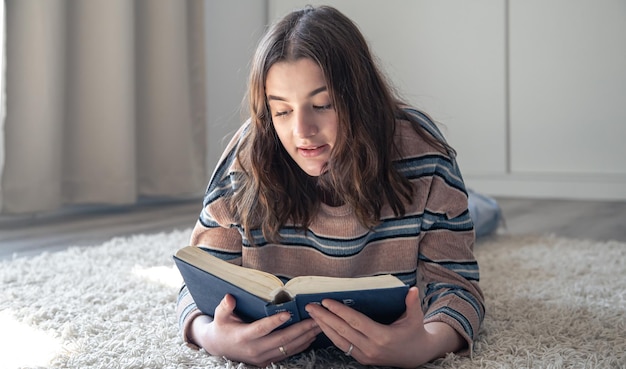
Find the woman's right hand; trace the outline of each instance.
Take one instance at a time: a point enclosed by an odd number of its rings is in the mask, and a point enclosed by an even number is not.
[[[244,323],[234,312],[236,302],[233,296],[227,294],[216,309],[214,318],[204,315],[196,317],[192,323],[190,335],[192,342],[203,348],[212,355],[225,357],[231,360],[242,362],[261,367],[283,360],[292,355],[298,354],[309,347],[321,330],[313,320],[307,319],[280,330],[275,330],[290,318],[289,312],[284,312],[249,323]]]

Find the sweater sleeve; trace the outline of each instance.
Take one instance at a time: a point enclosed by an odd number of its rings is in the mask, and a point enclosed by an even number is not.
[[[484,298],[479,285],[479,268],[473,253],[475,238],[474,226],[469,213],[467,191],[453,152],[444,153],[416,135],[410,126],[402,124],[397,134],[403,157],[403,172],[416,184],[417,192],[414,211],[422,215],[417,258],[417,285],[419,289],[426,323],[433,322],[444,322],[457,331],[467,341],[467,348],[459,354],[468,354],[472,352],[473,342],[477,335],[484,317]],[[405,110],[426,132],[439,141],[445,142],[445,138],[434,122],[426,114],[411,108]]]
[[[444,162],[436,171],[441,174],[433,176],[424,214],[424,220],[418,256],[418,281],[422,298],[422,305],[425,311],[425,323],[438,321],[446,323],[458,332],[467,342],[467,349],[459,354],[470,354],[473,348],[473,342],[477,335],[484,316],[484,298],[479,285],[479,266],[473,254],[475,238],[473,224],[468,211],[467,194],[454,160]]]

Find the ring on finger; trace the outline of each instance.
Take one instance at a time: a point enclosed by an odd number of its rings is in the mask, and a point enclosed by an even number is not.
[[[288,355],[288,354],[285,348],[282,345],[278,347],[278,349],[286,358]]]
[[[343,353],[347,356],[351,356],[351,353],[354,348],[354,345],[352,344],[351,343],[347,351]]]

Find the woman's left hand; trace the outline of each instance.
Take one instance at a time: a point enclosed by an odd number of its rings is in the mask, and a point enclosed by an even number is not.
[[[448,352],[453,352],[462,348],[464,341],[458,333],[447,324],[438,322],[425,325],[417,287],[411,287],[406,298],[406,311],[398,320],[389,325],[380,324],[357,311],[339,302],[329,299],[322,301],[322,306],[314,304],[309,304],[306,309],[329,339],[340,349],[363,365],[375,365],[405,367],[415,367],[444,355]]]

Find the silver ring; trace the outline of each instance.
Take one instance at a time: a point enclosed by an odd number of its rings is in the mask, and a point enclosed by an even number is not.
[[[285,348],[282,345],[278,347],[279,351],[285,356],[286,356],[287,358],[288,354]]]
[[[344,354],[347,356],[351,356],[351,353],[354,347],[354,345],[352,344],[350,344],[349,348]]]

